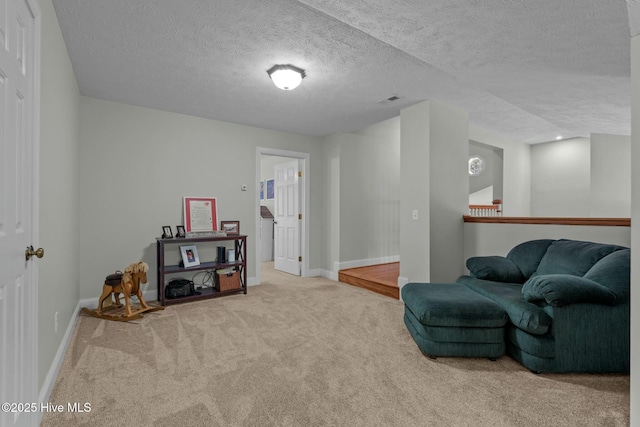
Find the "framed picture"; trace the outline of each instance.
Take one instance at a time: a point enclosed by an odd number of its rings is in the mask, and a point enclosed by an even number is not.
[[[239,235],[239,221],[221,221],[221,231],[225,231],[227,235]]]
[[[171,226],[164,226],[162,227],[163,231],[162,238],[173,238],[173,234],[172,231]]]
[[[197,249],[195,245],[189,245],[185,246],[180,246],[180,249],[183,263],[185,268],[190,267],[196,266],[200,265],[199,257],[198,256]]]
[[[259,189],[260,196],[260,200],[264,200],[265,193],[264,192],[265,181],[261,180],[263,181],[260,181],[260,191]]]
[[[186,236],[185,230],[183,225],[178,225],[176,226],[177,234],[176,232],[176,237],[181,238],[182,236],[182,238]]]
[[[274,199],[274,179],[269,179],[271,180],[267,180],[267,190],[266,199]]]
[[[185,229],[187,233],[196,232],[208,232],[217,231],[217,205],[215,197],[184,197],[183,202]]]

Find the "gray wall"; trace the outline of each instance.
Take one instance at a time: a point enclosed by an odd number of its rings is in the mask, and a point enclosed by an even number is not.
[[[324,273],[327,277],[337,280],[340,261],[340,201],[341,197],[340,184],[341,180],[340,175],[341,168],[340,149],[342,134],[336,134],[327,136],[322,144],[322,163],[321,168],[324,172],[325,180],[325,186],[322,192],[324,203],[320,212],[322,218],[321,227],[323,231],[322,236],[323,253],[322,262]]]
[[[531,162],[532,166],[531,175],[531,216],[568,217],[590,217],[590,147],[589,140],[585,138],[575,138],[562,141],[556,141],[531,146]]]
[[[146,288],[154,290],[156,286],[156,256],[155,237],[161,235],[161,226],[182,224],[182,197],[187,196],[212,196],[217,198],[219,220],[239,220],[242,234],[247,234],[248,276],[250,283],[256,272],[256,202],[256,150],[258,146],[310,153],[311,164],[309,176],[312,194],[321,193],[322,177],[316,179],[314,174],[319,170],[319,138],[272,131],[81,97],[80,126],[81,147],[80,152],[80,230],[82,250],[79,259],[81,298],[96,298],[103,276],[138,260],[146,261],[152,268]],[[310,268],[319,268],[321,261],[320,228],[312,224],[315,219],[311,217]],[[322,199],[311,197],[311,210],[319,209]],[[241,185],[247,185],[247,191],[241,191]]]
[[[431,230],[429,224],[429,190],[431,177],[429,163],[430,156],[429,145],[429,129],[430,123],[429,106],[426,102],[412,107],[406,108],[401,111],[401,201],[400,250],[401,256],[399,284],[414,281],[428,281],[430,277],[431,262],[430,253]],[[414,221],[412,217],[414,210],[418,215],[418,220]],[[420,222],[420,213],[423,214]]]
[[[549,225],[541,224],[503,224],[481,223],[464,223],[465,260],[473,256],[483,256],[500,255],[504,256],[516,245],[529,240],[540,239],[559,239],[563,238],[614,244],[630,247],[631,241],[631,231],[629,227],[615,226],[610,227],[604,226]]]
[[[400,234],[400,285],[412,281],[451,281],[462,272],[461,263],[463,255],[463,238],[462,215],[468,211],[468,184],[467,163],[469,146],[468,119],[467,113],[434,101],[428,101],[401,110],[401,171]]]
[[[400,143],[399,120],[393,120],[366,129],[357,134],[345,134],[341,136],[340,155],[340,262],[346,262],[364,260],[384,260],[388,257],[397,257],[399,253],[400,158]]]
[[[599,134],[592,134],[590,140],[591,153],[590,174],[591,190],[590,197],[590,217],[631,217],[631,136],[623,136]]]
[[[584,217],[629,217],[631,212],[631,187],[630,136],[594,134],[589,138],[577,138],[540,144],[531,146],[531,162],[532,166],[531,179],[531,216]]]
[[[363,129],[355,133],[340,133],[327,136],[322,144],[323,148],[325,179],[324,197],[326,204],[323,208],[324,217],[325,273],[328,277],[337,279],[337,273],[341,269],[386,262],[397,261],[399,254],[399,212],[400,146],[399,118],[394,118]]]
[[[82,248],[79,244],[79,144],[78,133],[79,91],[54,10],[50,0],[40,0],[42,23],[40,142],[39,244],[45,249],[45,257],[38,261],[39,282],[38,287],[38,385],[42,387],[79,300],[78,279],[78,268],[79,254]],[[58,312],[59,331],[54,332],[54,316]],[[96,285],[94,292],[99,292]]]

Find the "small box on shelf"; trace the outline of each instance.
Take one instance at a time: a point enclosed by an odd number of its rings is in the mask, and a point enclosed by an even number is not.
[[[224,291],[241,288],[240,276],[240,272],[236,270],[228,269],[222,269],[216,270],[215,279],[215,284],[216,290],[220,291]]]

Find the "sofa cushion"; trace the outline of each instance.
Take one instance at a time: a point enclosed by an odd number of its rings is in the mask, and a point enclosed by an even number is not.
[[[616,300],[616,295],[608,288],[592,280],[581,277],[565,274],[551,274],[547,275],[542,275],[530,278],[522,287],[523,298],[528,302],[545,301],[550,305],[557,307],[577,303],[589,303],[609,305],[613,305]]]
[[[504,326],[507,320],[504,310],[488,299],[459,284],[451,283],[410,283],[402,287],[402,298],[406,307],[421,324],[429,326],[444,327],[498,328]]]
[[[410,312],[407,312],[404,317],[405,324],[412,337],[422,352],[430,356],[481,357],[498,358],[505,354],[504,328],[442,328],[425,326],[416,320]],[[433,339],[427,331],[431,331],[434,329],[442,329],[447,340],[442,341]],[[481,340],[468,341],[468,335],[464,334],[461,336],[457,334],[465,329],[475,338],[480,338]],[[452,331],[454,336],[456,341],[451,341]]]
[[[621,249],[610,254],[598,261],[583,277],[594,281],[610,289],[616,296],[617,303],[621,303],[629,300],[630,286],[630,249]]]
[[[517,265],[526,281],[537,269],[540,262],[549,247],[555,240],[549,239],[540,239],[525,242],[516,246],[509,251],[506,257]]]
[[[502,282],[523,283],[525,279],[517,265],[512,261],[504,257],[498,256],[484,256],[480,257],[472,257],[467,260],[466,265],[470,272],[471,276],[481,279]]]
[[[521,291],[523,285],[515,283],[503,283],[483,280],[466,276],[460,276],[456,282],[461,284],[491,300],[507,312],[510,320],[517,327],[531,333],[541,335],[547,333],[551,324],[551,317],[540,307],[532,303],[525,301]]]
[[[504,335],[505,333],[504,326],[496,327],[453,327],[431,326],[425,325],[418,321],[408,307],[405,306],[405,321],[411,323],[414,329],[425,339],[430,341],[443,343],[447,342],[468,343],[504,343]]]
[[[554,338],[550,335],[540,336],[530,334],[514,326],[508,326],[506,334],[507,338],[510,344],[523,351],[536,357],[549,358],[555,357],[556,344]]]
[[[588,271],[601,259],[615,251],[620,250],[625,248],[615,245],[561,239],[553,242],[549,247],[542,258],[536,271],[535,275],[560,274],[568,274],[582,277]]]

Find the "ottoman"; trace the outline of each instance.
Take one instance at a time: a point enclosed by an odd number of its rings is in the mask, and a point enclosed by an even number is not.
[[[436,283],[409,283],[403,287],[401,293],[405,306],[404,321],[411,335],[423,353],[432,358],[437,356],[482,357],[495,359],[505,354],[505,325],[507,321],[507,315],[505,311],[490,300],[460,284]]]

